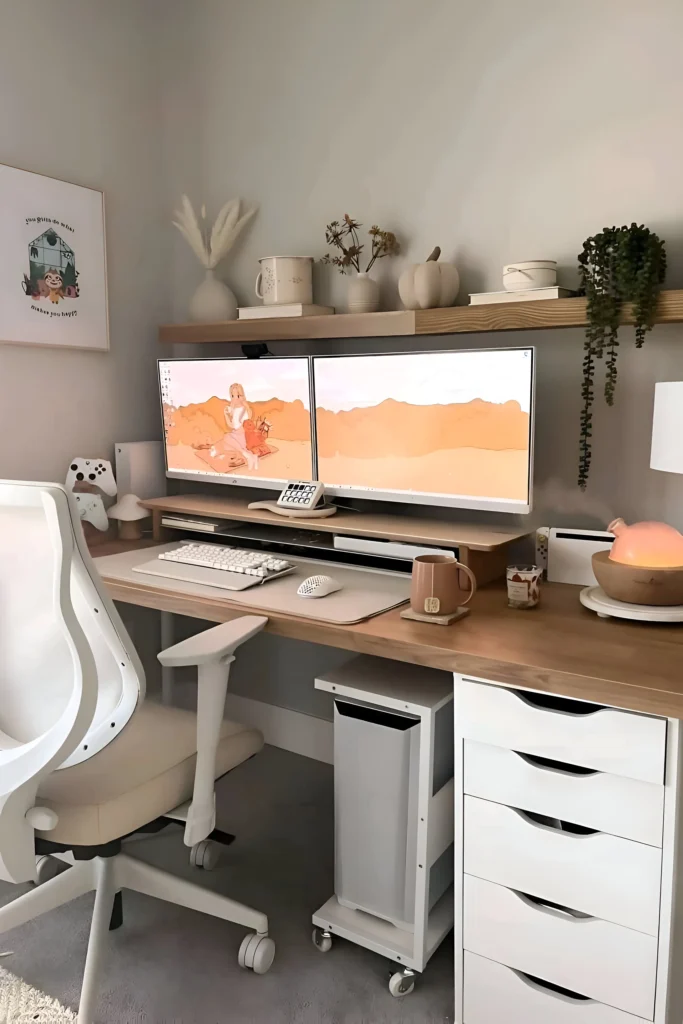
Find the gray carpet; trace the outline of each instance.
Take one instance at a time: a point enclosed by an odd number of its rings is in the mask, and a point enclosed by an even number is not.
[[[332,767],[268,746],[260,755],[233,771],[218,786],[218,824],[238,837],[213,873],[193,871],[179,833],[136,843],[130,852],[267,912],[278,952],[270,973],[259,977],[237,967],[237,953],[244,929],[134,893],[124,893],[124,926],[112,934],[104,973],[98,1019],[103,1024],[295,1024],[445,1024],[453,1020],[452,943],[449,937],[437,952],[410,996],[398,1001],[388,993],[389,962],[374,953],[338,939],[329,953],[322,954],[311,944],[311,914],[333,893]],[[1,962],[7,969],[72,1008],[77,1005],[92,903],[90,895],[0,938],[0,949],[15,952]],[[19,888],[0,882],[0,905],[19,894]]]

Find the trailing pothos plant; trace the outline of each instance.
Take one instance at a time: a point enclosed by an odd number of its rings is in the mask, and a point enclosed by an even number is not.
[[[578,484],[585,490],[591,463],[592,409],[595,397],[595,377],[596,361],[605,359],[604,397],[608,405],[613,406],[617,377],[618,332],[623,302],[631,302],[637,348],[642,347],[646,334],[653,326],[660,287],[664,280],[666,269],[666,255],[663,241],[646,227],[634,223],[630,226],[606,228],[600,233],[587,239],[578,258],[582,288],[587,300],[587,327],[584,348]]]

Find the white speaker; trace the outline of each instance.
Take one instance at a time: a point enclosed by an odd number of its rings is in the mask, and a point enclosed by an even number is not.
[[[162,441],[141,441],[135,442],[115,443],[115,470],[119,496],[132,493],[142,500],[166,495],[166,479],[162,445]]]

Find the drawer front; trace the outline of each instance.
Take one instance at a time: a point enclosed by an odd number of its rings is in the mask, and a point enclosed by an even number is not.
[[[506,806],[468,796],[464,802],[464,872],[607,921],[656,936],[658,931],[661,867],[661,851],[657,848],[601,833],[578,834],[541,824]]]
[[[463,1024],[494,1024],[499,1021],[514,1024],[644,1024],[643,1019],[575,994],[559,992],[539,981],[467,951],[464,958]]]
[[[544,694],[518,691],[462,678],[458,682],[456,712],[460,732],[466,738],[531,754],[661,785],[664,779],[666,720]]]
[[[630,778],[556,762],[548,764],[535,760],[533,756],[467,739],[464,743],[464,793],[556,818],[637,842],[662,847],[664,787]]]
[[[560,910],[535,904],[529,899],[511,890],[465,874],[464,885],[463,945],[465,949],[499,963],[647,1020],[653,1020],[656,975],[657,941],[654,937],[595,918],[574,917]]]

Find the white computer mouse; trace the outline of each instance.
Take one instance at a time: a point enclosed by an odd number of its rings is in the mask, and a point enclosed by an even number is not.
[[[297,591],[297,595],[304,598],[320,598],[326,596],[342,589],[342,584],[330,576],[324,575],[313,575],[302,582]]]

